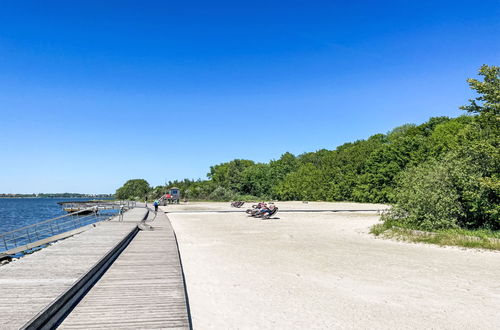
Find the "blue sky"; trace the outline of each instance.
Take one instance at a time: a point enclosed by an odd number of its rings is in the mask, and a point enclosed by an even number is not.
[[[342,143],[368,137],[406,123],[422,123],[432,116],[459,116],[459,109],[472,95],[464,79],[475,76],[481,64],[500,65],[500,1],[205,1],[0,1],[0,192],[62,192],[111,193],[129,178],[145,178],[154,186],[176,178],[204,178],[211,165],[237,158],[266,162],[288,151],[298,154],[323,148],[333,149]]]

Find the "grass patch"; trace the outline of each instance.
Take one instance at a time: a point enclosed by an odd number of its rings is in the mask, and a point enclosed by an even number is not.
[[[440,230],[433,232],[429,232],[393,226],[385,223],[380,223],[370,227],[370,232],[376,236],[380,236],[386,238],[391,238],[406,241],[433,244],[444,246],[457,246],[469,248],[479,248],[493,250],[500,250],[500,231],[482,230],[449,229],[445,230]]]
[[[370,233],[375,235],[376,236],[382,235],[383,233],[389,229],[385,222],[373,225],[370,229]]]

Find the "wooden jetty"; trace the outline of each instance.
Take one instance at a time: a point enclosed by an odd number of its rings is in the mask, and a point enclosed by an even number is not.
[[[104,201],[96,200],[94,201],[68,201],[60,202],[56,203],[59,204],[65,212],[70,213],[78,212],[83,213],[91,213],[99,210],[116,209],[119,205],[123,208],[129,209],[135,207],[136,202],[126,201]]]
[[[114,220],[100,223],[93,229],[62,241],[16,261],[0,267],[0,314],[3,320],[0,329],[28,329],[51,328],[59,325],[63,328],[181,328],[185,329],[190,327],[182,270],[174,233],[168,219],[160,212],[152,224],[154,230],[139,230],[138,225],[147,214],[147,210],[143,208],[134,208],[124,214],[123,221]],[[105,258],[113,253],[118,255],[116,260]],[[104,261],[112,266],[102,267]],[[148,229],[148,225],[141,224],[141,228]],[[104,274],[95,272],[99,267]],[[71,295],[75,292],[84,296]],[[95,279],[97,283],[91,283],[91,279]],[[116,249],[123,245],[122,251]]]
[[[156,219],[150,224],[153,230],[142,230],[137,235],[103,276],[63,322],[59,328],[64,329],[125,329],[144,328],[148,329],[171,328],[185,329],[189,328],[189,324],[182,271],[175,237],[169,221],[163,213],[158,213]]]

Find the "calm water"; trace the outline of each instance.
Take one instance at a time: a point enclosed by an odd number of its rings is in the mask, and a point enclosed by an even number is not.
[[[9,231],[55,217],[66,214],[57,202],[66,201],[85,201],[90,200],[83,198],[79,199],[75,198],[71,199],[65,198],[0,198],[0,233]]]

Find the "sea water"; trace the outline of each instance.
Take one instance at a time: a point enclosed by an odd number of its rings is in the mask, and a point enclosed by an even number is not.
[[[58,203],[64,201],[87,201],[91,199],[79,198],[0,198],[0,234],[6,232],[14,230],[18,228],[34,224],[41,221],[67,214]]]

